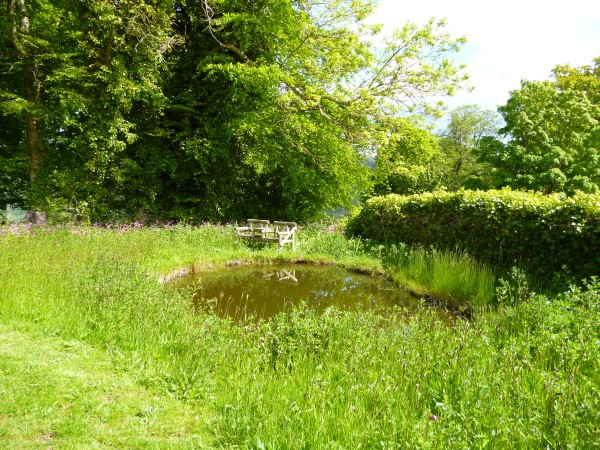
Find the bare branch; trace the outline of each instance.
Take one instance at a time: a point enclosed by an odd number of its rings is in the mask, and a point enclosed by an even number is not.
[[[225,43],[220,41],[215,34],[215,31],[213,27],[213,21],[215,14],[215,12],[211,6],[209,5],[207,0],[202,0],[201,5],[207,20],[208,24],[208,30],[213,39],[218,43],[220,47],[226,49],[230,51],[240,58],[244,63],[249,65],[253,63],[248,56],[239,48],[231,44]]]
[[[219,41],[215,38],[221,47],[229,50],[239,57],[244,63],[250,65],[252,62],[241,50],[234,46],[230,44],[223,43]]]

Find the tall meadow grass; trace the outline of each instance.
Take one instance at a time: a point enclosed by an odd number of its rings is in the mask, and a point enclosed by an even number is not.
[[[413,250],[402,247],[373,248],[331,229],[305,229],[296,253],[271,246],[250,246],[237,240],[233,228],[208,225],[202,227],[138,228],[110,230],[94,228],[28,229],[0,234],[0,322],[33,335],[58,336],[87,342],[107,351],[116,370],[124,371],[146,388],[186,403],[202,415],[210,433],[201,440],[216,448],[598,448],[600,415],[600,284],[594,281],[557,297],[524,296],[505,288],[500,308],[477,312],[472,319],[443,323],[424,303],[412,316],[400,309],[384,317],[369,312],[349,313],[331,309],[321,316],[302,306],[271,321],[234,323],[209,312],[192,311],[191,291],[173,289],[158,281],[159,276],[177,268],[223,265],[229,261],[244,263],[289,259],[342,262],[350,266],[387,267],[397,279],[421,283],[439,279],[438,292],[445,292],[444,279],[466,277],[452,297],[461,299],[488,295],[491,277],[481,287],[468,281],[488,273],[465,256]]]
[[[456,251],[441,251],[434,249],[425,249],[421,247],[410,247],[404,244],[390,246],[384,249],[381,256],[385,266],[391,273],[400,285],[421,295],[426,295],[453,307],[474,309],[486,307],[492,302],[495,292],[496,276],[494,272],[489,266],[479,263],[464,252]]]

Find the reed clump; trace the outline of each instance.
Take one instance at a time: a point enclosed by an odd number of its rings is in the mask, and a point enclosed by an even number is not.
[[[496,274],[490,266],[480,263],[466,253],[458,251],[443,251],[433,248],[413,247],[403,244],[394,244],[385,248],[381,255],[385,266],[399,284],[417,294],[458,309],[475,309],[487,307],[494,299],[496,280]]]

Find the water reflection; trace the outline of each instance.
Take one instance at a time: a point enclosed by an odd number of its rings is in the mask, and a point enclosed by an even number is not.
[[[284,269],[274,272],[263,275],[264,280],[265,279],[271,279],[271,277],[276,276],[277,280],[279,281],[283,281],[290,280],[296,283],[298,282],[298,280],[295,275],[296,270],[287,271],[289,270],[282,270]]]
[[[368,309],[383,313],[396,306],[415,308],[418,301],[407,292],[397,288],[395,284],[382,278],[363,275],[332,266],[252,266],[242,268],[200,273],[194,280],[198,287],[194,297],[195,306],[199,310],[208,307],[213,308],[222,317],[244,318],[252,315],[258,318],[268,319],[283,311],[289,311],[293,306],[303,302],[320,313],[331,306],[350,311],[355,311]]]

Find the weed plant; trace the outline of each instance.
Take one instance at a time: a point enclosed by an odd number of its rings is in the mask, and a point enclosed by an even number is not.
[[[279,251],[275,246],[253,249],[236,239],[232,228],[208,225],[200,227],[58,228],[2,228],[0,240],[0,382],[0,399],[0,441],[4,448],[136,447],[149,448],[600,448],[600,284],[597,279],[554,298],[523,294],[522,283],[505,284],[498,309],[478,312],[470,321],[441,322],[425,303],[411,316],[401,309],[385,317],[368,312],[348,313],[330,309],[321,317],[303,306],[270,322],[244,322],[239,326],[208,311],[191,311],[190,293],[158,283],[158,276],[175,268],[292,258],[289,249]],[[397,254],[402,249],[371,248],[358,241],[344,241],[339,231],[309,229],[301,239],[293,258],[321,260],[359,261],[377,268],[381,260],[396,273],[401,265],[412,267]],[[47,349],[49,340],[94,348],[80,364],[55,350],[27,353],[37,343]],[[123,395],[118,383],[125,383],[140,394],[109,417],[101,414],[103,396]],[[78,370],[100,376],[96,384],[65,376]],[[186,408],[181,428],[175,429],[170,412]],[[142,419],[154,424],[138,431],[152,440],[132,437]],[[15,360],[14,336],[24,336]],[[35,370],[40,363],[56,370]],[[32,397],[31,386],[42,385]]]

